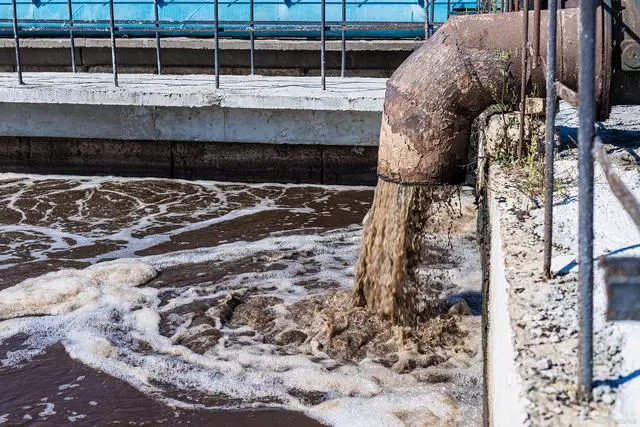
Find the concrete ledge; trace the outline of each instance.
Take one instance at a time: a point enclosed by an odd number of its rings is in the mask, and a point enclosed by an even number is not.
[[[108,74],[24,73],[25,86],[17,86],[15,73],[0,73],[0,136],[115,139],[125,140],[187,141],[315,145],[377,146],[386,79],[328,78],[326,91],[321,91],[319,78],[302,78],[221,76],[221,89],[216,91],[213,76],[189,76],[175,77],[144,75],[121,75],[119,89],[113,86],[112,76]]]

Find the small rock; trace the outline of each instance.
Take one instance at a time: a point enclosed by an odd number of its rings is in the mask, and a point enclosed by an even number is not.
[[[470,315],[473,313],[472,310],[465,299],[462,299],[449,308],[448,313],[454,315]]]

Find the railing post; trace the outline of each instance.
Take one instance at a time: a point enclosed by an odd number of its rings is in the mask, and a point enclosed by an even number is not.
[[[345,77],[346,63],[346,0],[342,0],[342,9],[341,22],[342,26],[341,35],[341,77]]]
[[[326,0],[321,0],[321,78],[322,90],[326,90],[325,56],[326,40],[326,36],[325,32],[326,28]]]
[[[69,30],[69,34],[70,48],[72,68],[72,72],[75,73],[77,72],[76,66],[75,51],[74,25],[73,12],[72,4],[72,0],[68,0],[67,3],[68,8]]]
[[[250,21],[249,23],[250,33],[250,74],[253,75],[255,74],[255,33],[254,35],[255,27],[254,23],[255,17],[255,9],[254,0],[249,0],[250,9],[250,13],[249,17]]]
[[[591,400],[593,365],[593,244],[594,233],[593,229],[594,169],[592,153],[596,112],[595,107],[595,7],[594,0],[581,0],[579,9],[580,33],[579,102],[579,120],[578,137],[579,159],[579,211],[578,215],[579,231],[579,331],[579,374],[577,396],[580,401],[585,402]]]
[[[217,90],[219,87],[219,40],[219,0],[214,0],[214,62],[215,86]]]
[[[551,279],[551,266],[553,235],[553,209],[554,177],[554,133],[556,102],[555,79],[556,57],[557,21],[557,0],[549,0],[548,7],[548,30],[547,45],[546,68],[546,124],[545,147],[545,203],[544,207],[545,211],[544,222],[544,258],[543,273],[546,279]]]
[[[18,77],[18,82],[20,86],[24,84],[22,76],[21,58],[20,51],[20,46],[19,33],[17,13],[17,7],[16,0],[12,0],[12,20],[14,37],[15,49],[16,65],[16,69]]]
[[[112,65],[112,69],[114,84],[117,88],[119,85],[118,79],[117,62],[116,44],[115,31],[114,3],[114,0],[109,0],[109,15],[110,37],[111,43]]]
[[[159,32],[160,27],[159,20],[159,0],[154,0],[154,14],[155,24],[156,32],[155,30],[156,48],[156,59],[157,73],[158,75],[162,74],[161,53],[160,30]]]
[[[521,53],[521,74],[520,97],[520,112],[519,135],[517,150],[517,157],[518,161],[521,161],[523,153],[523,147],[525,132],[525,122],[526,94],[528,59],[528,29],[529,25],[528,8],[528,0],[522,0],[523,4],[523,18],[522,31],[523,43]]]

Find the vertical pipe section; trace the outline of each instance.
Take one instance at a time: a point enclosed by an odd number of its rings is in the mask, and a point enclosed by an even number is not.
[[[529,21],[528,4],[528,0],[523,0],[523,9],[522,38],[523,40],[521,56],[521,70],[520,97],[520,112],[519,135],[517,150],[517,158],[519,162],[522,158],[525,129],[526,88],[527,81],[528,47],[528,26]]]
[[[111,44],[112,64],[112,70],[113,74],[114,84],[117,88],[119,86],[118,79],[116,46],[115,29],[114,4],[114,0],[109,0],[109,24]]]
[[[255,74],[255,35],[254,31],[255,27],[254,23],[255,19],[255,7],[254,0],[249,0],[250,9],[249,20],[250,20],[249,24],[250,30],[250,74],[253,75]]]
[[[17,7],[16,0],[12,0],[12,19],[14,38],[15,48],[16,66],[16,70],[18,77],[18,82],[20,86],[24,84],[22,76],[22,72],[20,50],[20,45],[18,25],[17,11]]]
[[[594,170],[592,153],[596,112],[595,93],[595,33],[596,7],[594,0],[581,0],[579,10],[580,33],[579,101],[579,126],[578,131],[579,163],[578,167],[579,175],[579,290],[579,374],[577,395],[579,400],[587,402],[591,399],[592,385],[593,361],[593,242],[594,233],[593,228]]]
[[[218,89],[219,87],[219,0],[214,0],[214,64],[215,84],[215,88]]]
[[[156,59],[157,73],[158,75],[162,74],[161,53],[160,30],[159,32],[160,27],[159,20],[159,0],[154,0],[154,14],[155,24],[156,32],[155,30],[156,48]]]
[[[543,273],[546,279],[551,279],[551,264],[553,237],[553,196],[554,174],[554,133],[556,102],[555,84],[556,55],[557,23],[557,0],[549,0],[548,5],[548,28],[547,45],[546,68],[546,122],[545,145],[545,196],[544,207],[545,211],[544,220],[544,255]]]
[[[342,8],[341,19],[342,23],[341,38],[341,77],[345,78],[346,62],[346,0],[342,0]]]
[[[325,56],[326,52],[325,53],[326,36],[325,32],[326,26],[326,0],[321,0],[321,76],[322,90],[326,90],[325,60]]]
[[[75,54],[75,47],[74,28],[73,9],[72,4],[72,0],[68,0],[67,3],[68,8],[69,30],[69,37],[71,58],[72,72],[75,73],[77,72]]]

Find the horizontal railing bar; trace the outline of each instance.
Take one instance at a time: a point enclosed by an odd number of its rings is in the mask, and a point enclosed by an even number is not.
[[[396,21],[347,21],[345,25],[348,27],[352,25],[365,25],[369,26],[378,25],[406,25],[424,27],[424,22]],[[306,25],[314,25],[317,27],[321,21],[316,21],[311,20],[307,21],[254,21],[255,24],[263,25],[284,26],[291,25],[295,26]],[[71,20],[67,19],[19,19],[19,21],[24,27],[24,24],[71,24]],[[168,20],[159,20],[157,24],[174,25],[211,25],[216,22],[213,20],[184,21]],[[116,20],[115,25],[156,25],[156,20]],[[73,19],[73,25],[84,24],[109,24],[109,20],[87,20]],[[246,24],[248,20],[219,20],[219,24]],[[342,26],[342,21],[326,21],[327,25],[338,26]],[[11,23],[12,19],[1,18],[0,22],[5,23]]]

